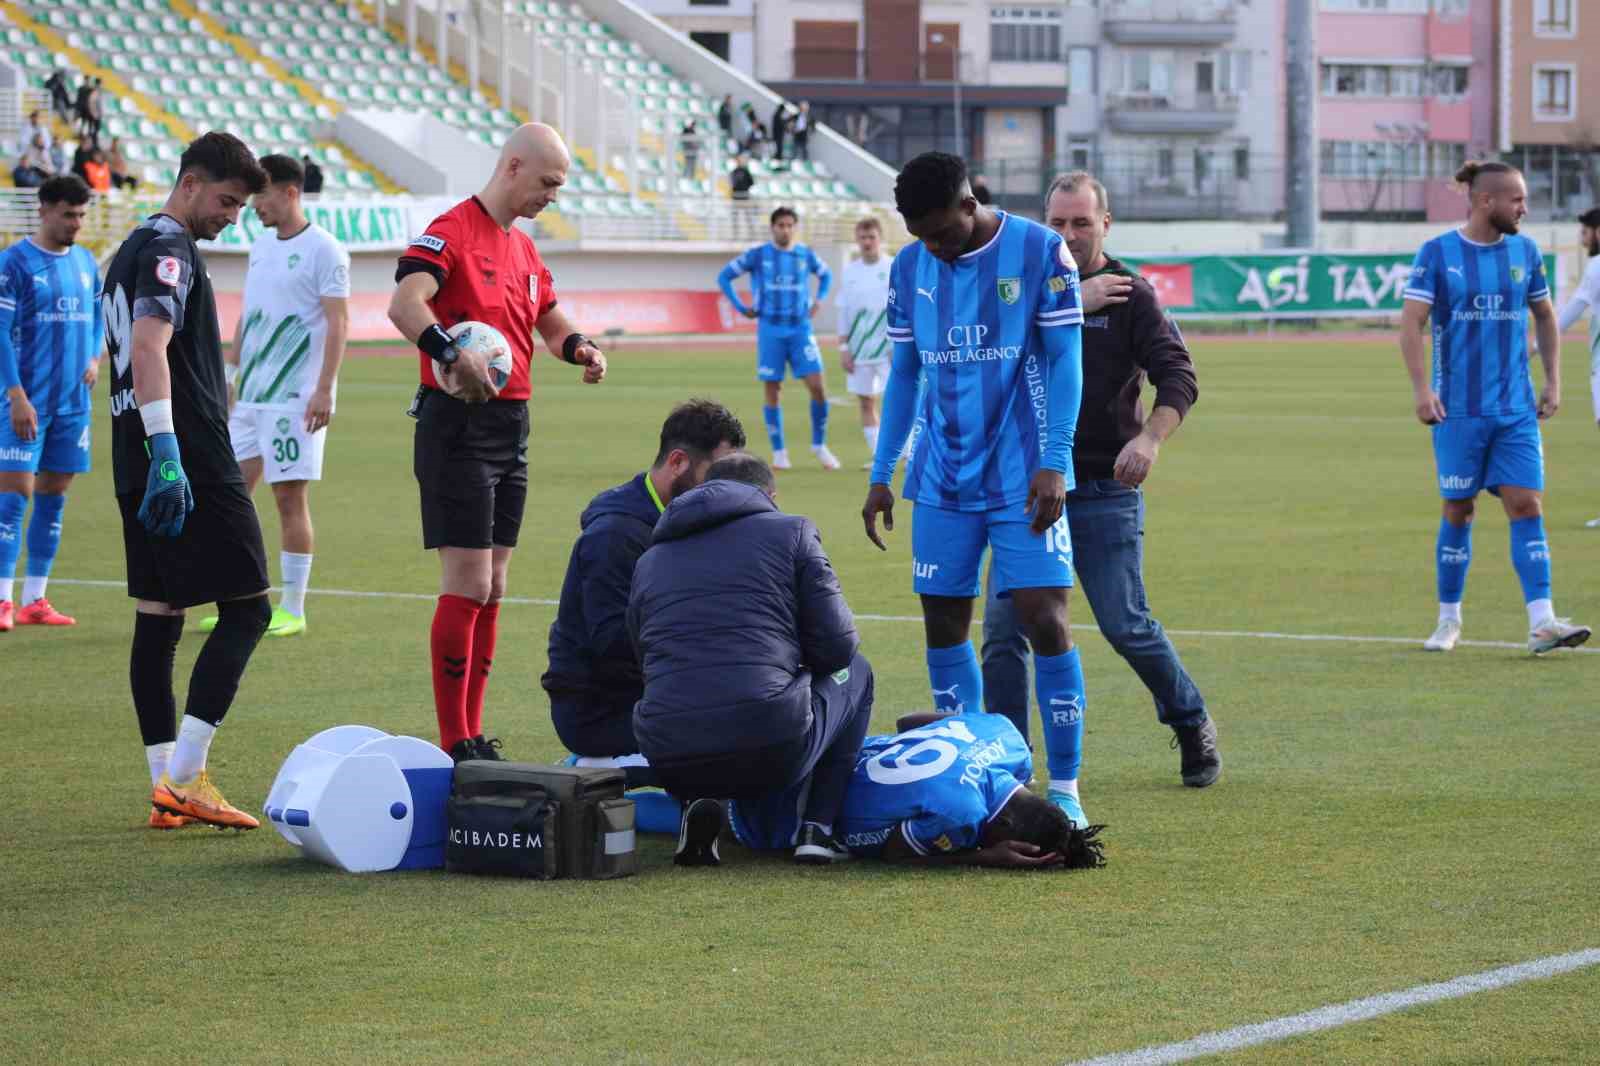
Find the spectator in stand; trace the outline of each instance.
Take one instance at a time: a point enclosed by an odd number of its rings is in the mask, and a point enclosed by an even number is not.
[[[73,115],[73,99],[67,85],[65,68],[57,68],[45,82],[43,87],[49,92],[52,110],[58,115],[63,122],[70,123]]]
[[[799,109],[792,122],[792,130],[794,142],[793,158],[797,160],[804,160],[809,162],[809,153],[808,144],[810,129],[809,101],[802,101],[799,105]]]
[[[84,167],[84,177],[91,190],[97,194],[108,193],[112,187],[111,173],[104,149],[94,148]]]
[[[36,134],[20,157],[18,164],[13,171],[14,184],[20,188],[37,188],[56,173],[41,136]]]
[[[781,99],[774,111],[770,125],[770,134],[774,148],[772,158],[774,162],[781,162],[783,158],[785,140],[788,130],[790,121],[788,105]]]
[[[73,156],[70,171],[88,184],[87,172],[85,168],[90,161],[97,144],[91,139],[85,138],[80,140]],[[59,172],[61,168],[58,163],[56,168]]]
[[[129,173],[128,165],[121,146],[120,138],[113,137],[106,154],[106,161],[109,167],[111,183],[114,188],[136,189],[140,180]]]
[[[766,127],[756,116],[752,107],[747,106],[746,117],[749,129],[741,146],[752,158],[762,158],[769,143],[768,132]]]
[[[717,116],[719,129],[725,138],[734,136],[733,125],[734,107],[731,94],[725,94],[717,110]]]
[[[685,172],[685,176],[694,180],[697,176],[701,137],[698,128],[697,121],[693,118],[689,118],[683,125],[680,130]]]
[[[745,201],[750,199],[750,191],[754,184],[754,178],[748,167],[746,155],[741,154],[735,157],[735,164],[729,174],[729,180],[732,200]]]
[[[312,196],[320,194],[323,188],[324,176],[320,167],[313,161],[309,155],[302,155],[302,164],[304,171],[304,183],[302,192],[303,196]]]
[[[44,145],[47,150],[53,145],[54,139],[47,124],[44,120],[42,111],[34,110],[28,115],[28,125],[24,128],[20,139],[23,144],[31,143],[38,136],[42,136],[44,140]]]
[[[84,78],[79,84],[74,105],[74,113],[78,133],[82,136],[87,136],[90,117],[90,103],[93,87],[90,79]]]

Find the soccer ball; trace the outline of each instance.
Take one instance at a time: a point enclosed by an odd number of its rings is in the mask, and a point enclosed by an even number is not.
[[[504,387],[510,376],[513,366],[511,347],[502,333],[493,326],[477,321],[464,321],[450,328],[448,332],[456,341],[459,348],[488,354],[495,353],[489,360],[490,375],[497,389]],[[435,377],[446,392],[457,396],[460,391],[460,379],[435,359],[433,366]]]

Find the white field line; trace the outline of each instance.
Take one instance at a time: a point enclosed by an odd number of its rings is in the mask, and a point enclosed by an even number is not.
[[[1252,1047],[1368,1020],[1421,1005],[1450,1000],[1600,965],[1600,949],[1591,949],[1543,958],[1440,982],[1354,1000],[1264,1022],[1209,1033],[1180,1042],[1154,1046],[1077,1061],[1070,1066],[1159,1066]]]
[[[1316,642],[1360,643],[1420,646],[1420,640],[1412,637],[1285,633],[1281,632],[1167,628],[1166,632],[1175,636]],[[324,596],[346,598],[434,601],[438,594],[404,592],[333,589],[313,586],[307,596]],[[125,589],[125,581],[89,579],[51,578],[51,584]],[[869,622],[922,623],[921,616],[855,613],[855,620]],[[1500,649],[1525,649],[1526,645],[1521,642],[1461,640],[1459,646]],[[501,603],[512,605],[557,606],[560,602],[554,599],[506,596]],[[1573,650],[1582,654],[1600,654],[1600,647],[1581,647]],[[975,619],[973,625],[981,625],[981,619]],[[1089,627],[1079,626],[1078,631],[1085,631]],[[274,586],[272,592],[282,591]]]

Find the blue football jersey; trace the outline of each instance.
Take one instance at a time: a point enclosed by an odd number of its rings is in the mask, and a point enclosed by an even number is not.
[[[898,252],[892,267],[888,300],[888,334],[891,342],[916,344],[924,383],[916,408],[920,437],[907,465],[903,497],[948,510],[987,511],[1023,504],[1044,449],[1048,422],[1044,330],[1080,326],[1083,320],[1076,265],[1060,236],[1038,223],[1000,212],[1001,227],[985,246],[945,264],[916,241]]]
[[[1032,755],[1023,737],[1004,715],[968,712],[896,735],[870,737],[864,742],[847,793],[837,831],[844,845],[860,855],[880,855],[890,835],[898,832],[913,851],[924,855],[954,852],[977,846],[986,825],[1032,776]]]
[[[731,286],[735,278],[747,274],[751,276],[753,302],[761,329],[786,330],[809,327],[812,303],[825,299],[831,285],[831,271],[807,245],[797,243],[785,250],[769,242],[749,249],[728,263],[718,276],[719,287],[736,308],[744,309]],[[809,280],[813,274],[819,277],[818,291],[813,302]]]
[[[0,252],[0,368],[0,378],[9,377],[14,366],[17,381],[0,381],[0,390],[20,383],[38,413],[83,414],[89,410],[89,390],[82,380],[90,362],[99,355],[103,340],[103,319],[98,298],[100,283],[96,261],[87,250],[76,244],[59,253],[48,252],[27,238]]]
[[[1433,348],[1432,381],[1449,418],[1520,414],[1536,409],[1529,367],[1528,305],[1551,297],[1541,256],[1535,241],[1521,235],[1507,235],[1494,244],[1482,245],[1468,240],[1457,230],[1426,241],[1417,255],[1403,297],[1431,305]]]

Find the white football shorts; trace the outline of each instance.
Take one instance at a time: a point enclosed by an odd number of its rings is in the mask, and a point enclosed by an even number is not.
[[[310,434],[305,430],[305,412],[299,409],[236,404],[229,419],[229,431],[235,458],[239,462],[259,458],[263,463],[264,478],[267,483],[321,480],[327,427]]]

